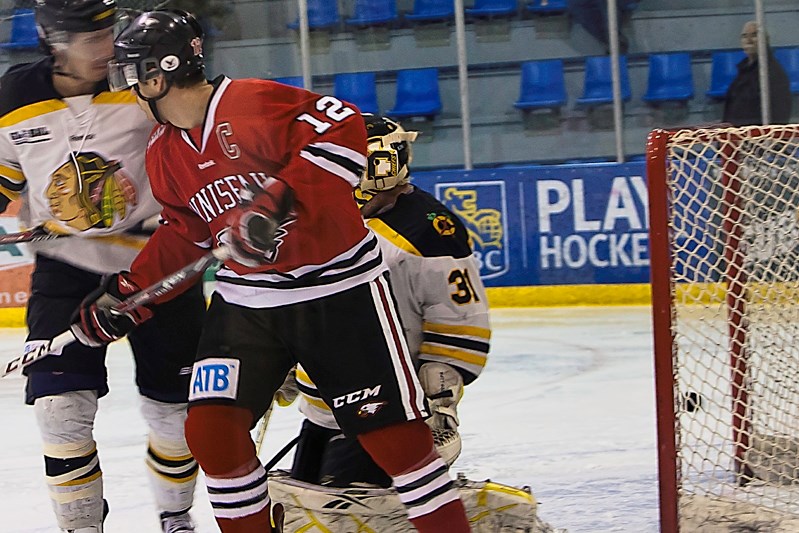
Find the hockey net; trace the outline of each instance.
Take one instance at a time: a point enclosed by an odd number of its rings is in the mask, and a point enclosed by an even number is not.
[[[647,168],[650,194],[650,236],[655,344],[662,531],[712,532],[739,531],[799,531],[799,223],[799,126],[784,126],[653,131],[648,140]]]

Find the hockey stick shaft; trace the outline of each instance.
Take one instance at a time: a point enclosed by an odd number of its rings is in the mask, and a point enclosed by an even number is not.
[[[274,400],[268,409],[263,416],[259,422],[256,434],[255,445],[256,452],[256,456],[259,455],[264,441],[266,432],[273,409],[274,405]]]
[[[39,242],[52,240],[68,236],[68,234],[52,233],[40,226],[27,230],[15,233],[4,234],[0,235],[0,245],[17,244]]]
[[[201,274],[210,266],[217,261],[223,261],[230,257],[228,249],[224,247],[219,247],[195,261],[112,307],[111,312],[119,314],[124,314],[146,304],[150,303],[183,285],[188,281]],[[4,365],[1,377],[20,371],[26,367],[50,355],[59,355],[64,347],[77,340],[70,329],[49,340],[33,341],[26,344],[25,353],[9,361]]]
[[[300,439],[299,435],[295,437],[288,443],[279,451],[265,464],[264,463],[264,468],[267,472],[271,470],[283,457],[287,455],[290,450],[296,446]]]

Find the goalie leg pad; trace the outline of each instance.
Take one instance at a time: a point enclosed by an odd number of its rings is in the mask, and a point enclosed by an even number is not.
[[[142,397],[141,411],[150,429],[146,461],[151,486],[160,512],[172,513],[182,513],[188,511],[192,506],[196,480],[199,468],[187,445],[184,432],[187,404],[183,403],[176,404],[160,402],[146,397]]]
[[[102,475],[93,434],[93,425],[97,407],[97,391],[77,391],[37,399],[33,405],[43,443],[46,479],[58,525],[61,529],[75,529],[95,526],[99,528],[102,524],[104,504],[103,500]]]
[[[411,533],[417,530],[408,522],[405,508],[394,489],[366,488],[334,488],[316,485],[292,479],[286,472],[274,471],[270,473],[270,492],[274,501],[283,503],[285,507],[285,533],[300,533],[310,531],[390,531],[394,533]],[[488,481],[471,481],[459,476],[455,484],[469,516],[473,533],[554,533],[554,529],[537,517],[537,502],[527,487],[521,489]]]

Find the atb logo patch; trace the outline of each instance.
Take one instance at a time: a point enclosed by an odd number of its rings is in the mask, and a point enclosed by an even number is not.
[[[369,402],[362,405],[360,407],[356,414],[358,417],[365,418],[372,416],[378,413],[387,403],[385,400],[380,402]]]
[[[240,360],[227,358],[209,358],[195,363],[192,375],[189,401],[209,399],[237,399]]]

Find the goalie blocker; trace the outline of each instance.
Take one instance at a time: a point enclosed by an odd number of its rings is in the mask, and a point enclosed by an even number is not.
[[[291,478],[287,471],[270,471],[269,490],[274,502],[284,504],[283,533],[298,533],[306,531],[371,531],[399,533],[410,533],[415,531],[406,518],[406,511],[395,489],[361,487],[335,488],[311,484]],[[465,508],[473,533],[555,533],[559,532],[537,517],[537,502],[528,487],[517,488],[488,481],[472,481],[459,474],[455,484]]]

